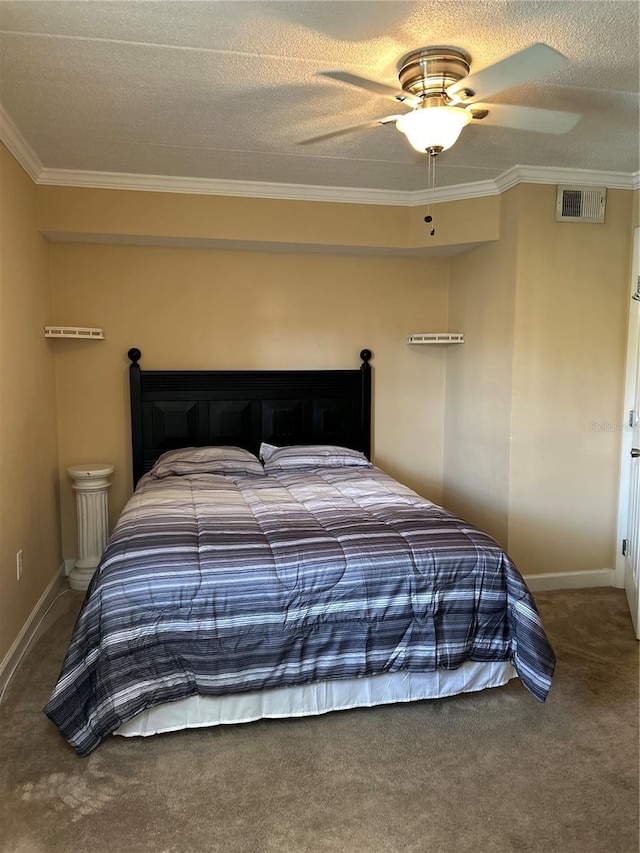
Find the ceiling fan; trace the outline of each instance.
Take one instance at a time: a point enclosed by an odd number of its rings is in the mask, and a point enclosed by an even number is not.
[[[471,57],[464,49],[447,46],[425,47],[410,53],[401,60],[399,73],[400,89],[343,71],[322,71],[320,75],[392,98],[404,105],[411,107],[411,111],[339,129],[302,141],[298,144],[308,144],[349,133],[395,123],[397,129],[406,135],[409,142],[419,152],[434,156],[454,145],[466,124],[481,124],[554,134],[563,134],[571,130],[581,117],[577,113],[522,106],[484,103],[480,100],[513,86],[525,83],[559,69],[568,62],[566,57],[546,44],[537,43],[477,72],[471,73]]]

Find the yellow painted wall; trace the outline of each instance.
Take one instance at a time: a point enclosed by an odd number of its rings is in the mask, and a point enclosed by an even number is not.
[[[502,196],[496,195],[427,205],[420,205],[408,208],[406,214],[409,231],[408,241],[410,246],[436,247],[440,245],[449,246],[494,241],[499,239],[503,222],[501,215]],[[426,224],[424,219],[427,214],[432,215],[432,223]],[[433,236],[429,233],[432,225],[435,232]]]
[[[555,186],[527,185],[518,188],[522,198],[519,221],[510,490],[509,497],[509,551],[525,573],[576,571],[612,567],[614,558],[631,250],[632,193],[608,190],[605,224],[557,223],[554,218]]]
[[[410,332],[446,329],[448,266],[447,260],[278,253],[79,244],[53,244],[51,254],[55,323],[95,326],[105,329],[105,341],[57,341],[56,348],[61,478],[67,465],[95,461],[113,462],[116,466],[110,499],[112,523],[131,491],[127,349],[141,348],[143,369],[358,368],[360,349],[369,348],[374,352],[374,458],[382,467],[439,503],[441,499],[445,351],[441,348],[408,347],[404,341]],[[75,517],[71,489],[64,483],[61,493],[65,557],[75,556]]]
[[[448,355],[445,428],[444,503],[493,534],[505,546],[525,574],[598,570],[614,566],[620,434],[626,334],[633,193],[609,190],[605,225],[555,222],[555,186],[520,185],[502,196],[502,228],[500,241],[451,260],[449,313],[452,327],[465,326],[466,344]]]
[[[45,233],[89,240],[97,237],[109,239],[152,239],[196,241],[236,241],[240,244],[247,241],[269,245],[288,244],[312,248],[381,249],[401,250],[444,247],[498,239],[500,205],[498,196],[437,204],[436,234],[432,237],[424,220],[425,206],[411,207],[217,196],[53,186],[40,186],[38,227]]]
[[[520,198],[517,187],[501,196],[501,240],[451,259],[449,318],[451,331],[464,332],[465,344],[452,346],[447,351],[444,473],[444,505],[484,529],[506,546],[508,535],[508,509],[513,351],[516,269],[518,245],[517,227]]]
[[[51,302],[48,268],[48,245],[36,231],[36,192],[32,181],[0,143],[0,542],[0,663],[5,657],[43,592],[60,567],[59,502],[54,356],[51,345],[43,336],[43,326],[50,322]],[[16,580],[16,552],[23,549],[23,578]]]

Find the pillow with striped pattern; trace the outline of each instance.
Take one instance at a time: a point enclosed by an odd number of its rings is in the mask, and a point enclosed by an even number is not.
[[[273,449],[264,459],[264,468],[267,473],[298,469],[352,467],[374,467],[364,454],[359,451],[344,447],[332,445],[294,445]]]
[[[156,479],[160,479],[170,476],[179,476],[193,474],[208,474],[263,476],[265,472],[263,466],[255,455],[242,448],[231,446],[207,446],[203,447],[192,447],[169,451],[161,455],[151,470],[150,475]]]

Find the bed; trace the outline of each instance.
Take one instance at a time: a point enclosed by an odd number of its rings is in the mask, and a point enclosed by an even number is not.
[[[147,735],[193,727],[318,714],[342,709],[435,698],[500,686],[516,676],[538,701],[546,700],[556,662],[531,595],[513,562],[491,537],[398,482],[371,463],[371,352],[363,349],[360,369],[321,371],[142,371],[139,350],[129,350],[134,492],[113,531],[78,618],[60,676],[44,711],[79,755],[88,755],[108,734]]]

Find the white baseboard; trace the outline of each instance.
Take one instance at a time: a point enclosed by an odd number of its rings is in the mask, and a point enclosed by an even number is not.
[[[69,576],[70,572],[75,566],[76,559],[65,559],[63,565],[63,571],[65,576]]]
[[[44,591],[15,640],[0,664],[0,694],[1,696],[16,667],[25,650],[34,638],[40,622],[50,605],[65,587],[64,577],[65,573],[65,567],[64,562]]]
[[[570,589],[604,587],[617,587],[615,569],[602,569],[581,572],[549,573],[530,575],[525,575],[524,579],[531,592],[565,589]]]

